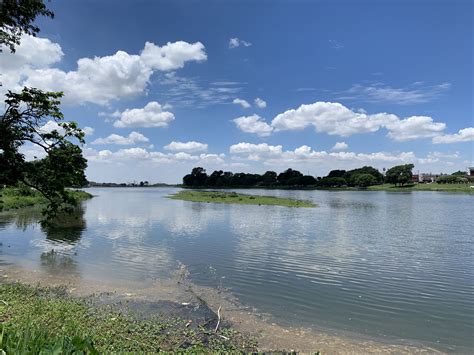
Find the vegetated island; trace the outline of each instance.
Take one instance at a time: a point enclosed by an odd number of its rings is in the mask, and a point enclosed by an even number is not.
[[[325,177],[305,175],[298,171],[290,168],[278,174],[273,171],[268,171],[263,174],[226,172],[221,170],[217,170],[208,175],[202,167],[194,167],[190,174],[185,175],[182,180],[182,187],[197,189],[245,188],[274,189],[298,189],[347,190],[363,190],[404,191],[436,191],[459,192],[474,192],[474,168],[469,168],[469,173],[465,171],[457,171],[451,174],[441,174],[423,173],[413,174],[414,164],[406,164],[395,166],[382,172],[372,166],[366,166],[350,170],[331,170]]]
[[[234,204],[259,205],[268,205],[290,207],[316,207],[316,205],[310,201],[275,197],[273,196],[266,196],[242,194],[234,192],[212,191],[183,190],[167,197],[171,199],[195,202],[217,203]]]
[[[0,188],[0,211],[4,211],[33,206],[45,206],[48,202],[47,200],[39,191],[22,186],[24,187],[8,187]],[[67,193],[77,201],[80,201],[92,198],[93,196],[85,191],[69,189]]]

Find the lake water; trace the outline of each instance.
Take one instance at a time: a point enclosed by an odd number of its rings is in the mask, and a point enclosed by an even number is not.
[[[228,205],[171,200],[164,197],[178,190],[171,188],[96,188],[88,191],[97,196],[84,203],[82,212],[71,221],[69,229],[44,230],[35,222],[36,214],[30,211],[0,214],[0,262],[44,270],[49,273],[66,273],[87,279],[146,282],[167,276],[181,264],[187,265],[190,280],[199,285],[228,288],[243,304],[270,315],[273,320],[284,325],[305,326],[351,332],[371,337],[418,342],[444,350],[458,352],[473,352],[474,312],[474,260],[473,255],[474,195],[431,192],[390,193],[386,192],[248,190],[253,194],[262,194],[311,200],[318,204],[317,208],[292,208],[269,206]],[[57,257],[51,258],[50,252],[53,248]]]

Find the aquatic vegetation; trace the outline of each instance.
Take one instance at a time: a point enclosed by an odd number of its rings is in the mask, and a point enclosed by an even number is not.
[[[250,195],[233,192],[213,191],[182,190],[177,193],[169,196],[168,197],[172,199],[196,202],[236,204],[259,205],[269,205],[289,207],[315,207],[316,205],[310,201],[303,200],[299,200],[270,196]]]

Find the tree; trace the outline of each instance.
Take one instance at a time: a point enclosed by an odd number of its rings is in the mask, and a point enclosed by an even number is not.
[[[349,185],[354,186],[358,186],[355,181],[355,179],[358,175],[363,174],[369,174],[373,176],[375,180],[375,184],[379,183],[379,184],[383,183],[383,179],[384,179],[383,175],[376,169],[370,166],[364,166],[364,167],[351,170],[347,171],[343,176]]]
[[[353,178],[355,187],[356,186],[358,186],[364,188],[368,186],[374,185],[377,183],[376,179],[373,175],[365,173],[366,174],[361,174],[355,175]]]
[[[466,171],[462,171],[460,170],[458,171],[457,171],[451,174],[452,175],[460,176],[464,176],[468,175]]]
[[[346,172],[346,170],[331,170],[327,176],[328,178],[337,177],[343,177]]]
[[[77,201],[66,191],[66,187],[82,186],[86,183],[85,172],[87,161],[83,156],[81,148],[72,142],[76,140],[80,144],[84,143],[84,133],[75,122],[65,122],[59,106],[62,93],[54,92],[44,92],[37,89],[25,87],[20,93],[7,92],[5,101],[6,107],[5,111],[0,118],[0,184],[12,185],[23,184],[40,192],[49,202],[45,212],[48,217],[52,217],[61,209],[67,209]],[[45,157],[31,161],[26,161],[25,156],[20,152],[20,148],[27,142],[39,149]]]
[[[266,186],[271,186],[277,184],[277,173],[273,171],[266,171],[262,176],[262,184]]]
[[[412,182],[412,170],[415,166],[412,164],[401,165],[395,166],[387,170],[385,180],[387,183],[391,183],[396,185],[399,184],[402,186],[411,182]]]
[[[288,181],[293,178],[298,177],[302,177],[303,175],[302,173],[296,170],[290,168],[286,170],[278,175],[277,179],[279,184],[282,185],[288,185]]]
[[[192,187],[190,186],[198,187],[205,186],[206,182],[206,181],[208,177],[204,168],[200,167],[195,167],[194,169],[193,167],[191,174],[189,174],[183,177],[183,185]]]
[[[0,43],[8,47],[13,54],[15,51],[15,46],[20,45],[21,35],[24,34],[28,34],[34,36],[39,32],[39,27],[33,24],[33,23],[38,16],[54,17],[54,13],[48,9],[42,0],[3,0],[1,4],[0,15]]]

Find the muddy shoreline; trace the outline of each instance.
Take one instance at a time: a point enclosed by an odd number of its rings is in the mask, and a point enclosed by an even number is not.
[[[443,353],[434,348],[416,344],[400,344],[372,339],[354,334],[343,334],[339,332],[282,326],[273,322],[269,318],[255,312],[249,307],[242,305],[228,293],[196,285],[180,278],[179,274],[169,279],[160,279],[146,285],[135,283],[119,284],[95,280],[88,280],[75,276],[51,275],[38,270],[29,270],[9,265],[1,265],[0,276],[4,282],[18,282],[30,285],[55,286],[64,286],[70,295],[80,297],[96,297],[97,301],[120,305],[123,311],[131,312],[141,317],[156,313],[193,319],[193,317],[214,318],[217,311],[221,307],[222,321],[241,333],[253,336],[258,342],[258,349],[262,351],[290,351],[311,352],[320,351],[327,354],[344,353]]]

